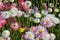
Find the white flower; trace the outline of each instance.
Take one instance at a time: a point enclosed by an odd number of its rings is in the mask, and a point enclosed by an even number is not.
[[[9,0],[10,2],[14,2],[14,0]]]
[[[45,40],[50,40],[50,34],[46,34],[48,35],[44,38],[42,39]]]
[[[10,13],[10,17],[14,17],[17,16],[18,10],[17,8],[13,8],[9,11]]]
[[[39,38],[34,39],[37,40],[39,40]]]
[[[41,16],[41,14],[40,13],[36,13],[33,15],[37,18],[40,18]]]
[[[25,5],[29,7],[31,6],[31,1],[25,1]]]
[[[58,18],[53,18],[53,22],[56,24],[59,24],[60,22]]]
[[[60,14],[57,15],[60,17]]]
[[[33,20],[35,23],[40,23],[40,19],[36,18]]]
[[[31,14],[25,13],[24,16],[26,18],[28,18],[30,15]]]
[[[28,39],[33,40],[34,38],[34,34],[32,32],[28,31],[29,32],[26,32],[25,38]]]
[[[7,19],[8,18],[10,17],[9,14],[10,16],[9,11],[0,12],[3,13],[1,15],[2,17]]]
[[[54,10],[55,12],[59,12],[59,9],[55,8]]]
[[[32,17],[30,17],[29,20],[32,21],[35,19]]]
[[[9,37],[10,33],[8,30],[4,30],[2,33],[2,36],[5,38]]]
[[[50,39],[53,40],[55,40],[56,36],[52,33],[50,35]]]
[[[52,8],[48,8],[48,12],[52,12]]]
[[[4,40],[4,38],[2,37],[0,37],[0,40]]]
[[[44,15],[47,15],[48,13],[48,11],[46,10],[42,10],[42,12],[40,12]]]
[[[52,3],[49,4],[50,7],[54,7],[54,4]]]
[[[18,11],[17,16],[20,17],[24,14],[23,13],[22,11]]]
[[[28,13],[33,14],[34,12],[34,10],[33,9],[29,9]]]

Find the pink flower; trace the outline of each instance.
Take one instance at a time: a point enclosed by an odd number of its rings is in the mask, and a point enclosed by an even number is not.
[[[36,37],[40,39],[42,39],[46,37],[48,33],[47,31],[46,28],[44,28],[43,26],[40,25],[36,27],[34,27],[33,29],[30,29],[31,32],[33,33],[35,36]],[[32,28],[32,27],[31,27]],[[34,30],[33,29],[34,29]],[[33,30],[33,31],[32,31]]]
[[[30,8],[26,6],[24,6],[23,9],[24,11],[28,11]]]
[[[36,11],[38,11],[38,7],[35,6],[34,9]]]
[[[15,31],[17,31],[19,28],[19,24],[16,22],[10,24],[10,28]]]
[[[24,7],[25,5],[25,3],[24,2],[20,2],[20,7]]]
[[[43,2],[42,6],[45,7],[43,8],[47,10],[48,8],[45,2],[44,4]]]
[[[17,7],[17,4],[15,3],[13,3],[12,6]]]
[[[3,5],[2,1],[1,3],[0,1],[0,9],[2,9]]]
[[[43,19],[42,17],[41,23],[43,26],[48,28],[53,26],[54,24],[50,18],[48,17],[44,17]]]
[[[4,19],[0,16],[0,28],[1,28],[6,24],[6,20]]]

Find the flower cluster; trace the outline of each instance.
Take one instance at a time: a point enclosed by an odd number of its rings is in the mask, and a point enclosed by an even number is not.
[[[5,26],[6,24],[9,24],[10,27],[12,31],[13,30],[13,31],[16,31],[19,30],[20,33],[22,33],[22,38],[23,40],[55,40],[55,38],[56,36],[53,33],[49,33],[49,31],[48,30],[49,28],[53,27],[60,23],[60,19],[59,19],[60,18],[60,14],[58,14],[58,17],[57,16],[55,16],[55,14],[53,13],[53,10],[55,13],[59,13],[59,9],[58,8],[53,9],[54,8],[54,4],[53,3],[49,3],[49,5],[47,6],[47,4],[46,3],[42,3],[42,6],[44,9],[41,10],[41,11],[38,10],[38,7],[34,6],[33,8],[30,8],[32,4],[31,1],[18,0],[19,3],[18,5],[16,3],[14,3],[15,0],[10,0],[8,1],[8,0],[6,0],[2,2],[2,0],[0,0],[0,9],[1,11],[0,11],[0,30],[3,26]],[[9,34],[10,35],[10,32],[8,30],[5,30],[2,32],[2,37],[0,37],[0,40],[10,40]],[[29,25],[29,22],[34,24],[38,24],[38,26],[37,25],[33,25],[30,27],[29,26],[26,26],[26,25]],[[27,18],[27,21],[28,21],[26,25],[23,25],[25,22]],[[8,2],[12,2],[12,4],[9,4]],[[21,18],[22,18],[22,21],[20,22]],[[26,27],[23,27],[23,26],[26,26]],[[21,23],[21,22],[23,22],[23,23]],[[50,6],[48,7],[48,6]],[[17,20],[19,20],[17,21]],[[23,24],[21,25],[21,24]],[[59,18],[58,17],[59,17]],[[18,21],[19,21],[19,22]],[[21,24],[20,24],[21,23]]]

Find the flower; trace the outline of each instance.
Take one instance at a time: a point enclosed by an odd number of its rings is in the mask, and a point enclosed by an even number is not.
[[[17,4],[15,3],[14,2],[11,6],[17,7]]]
[[[2,33],[2,36],[5,38],[9,37],[10,33],[10,31],[6,30],[5,29]]]
[[[54,10],[55,12],[59,12],[59,9],[55,8]]]
[[[55,24],[59,24],[60,22],[58,18],[54,18],[53,21]]]
[[[36,13],[33,15],[37,18],[40,18],[41,16],[41,14],[40,13]]]
[[[57,15],[60,17],[60,14]]]
[[[54,24],[50,18],[48,17],[44,17],[43,19],[42,17],[41,23],[43,26],[48,27],[48,28],[53,26]]]
[[[32,21],[35,19],[33,17],[29,17],[29,20]]]
[[[49,4],[50,7],[54,7],[54,4],[52,3]]]
[[[45,7],[43,8],[47,10],[48,8],[45,2],[44,4],[43,2],[42,6]]]
[[[1,28],[6,24],[6,20],[4,19],[0,16],[0,28]]]
[[[38,18],[36,18],[32,21],[35,23],[40,23],[40,19]]]
[[[34,10],[33,9],[29,9],[28,13],[33,14],[34,12]]]
[[[23,13],[22,11],[18,11],[17,16],[20,17],[24,14]]]
[[[10,17],[9,11],[3,11],[5,12],[0,12],[2,13],[1,16],[6,19]]]
[[[8,3],[8,0],[4,0],[4,3]]]
[[[25,29],[24,28],[20,28],[19,30],[21,33],[24,32]]]
[[[30,15],[31,14],[25,13],[24,16],[26,18],[28,18]]]
[[[15,22],[10,24],[10,28],[15,31],[17,31],[19,28],[19,24]]]
[[[48,8],[48,12],[52,12],[52,8]]]
[[[38,7],[34,6],[34,11],[38,11]]]
[[[43,10],[40,12],[44,15],[47,15],[48,13],[48,11],[47,10]]]
[[[0,40],[4,40],[4,38],[2,37],[0,37]]]
[[[28,31],[27,33],[26,31],[25,38],[26,39],[33,40],[34,38],[34,34],[32,32]]]
[[[31,1],[25,1],[25,6],[30,7],[31,5]]]
[[[11,8],[13,9],[9,10],[10,14],[10,17],[14,17],[17,16],[18,10],[17,8]]]
[[[23,9],[24,11],[28,11],[30,8],[26,6],[23,6]]]
[[[47,31],[43,26],[39,25],[39,27],[38,25],[36,29],[33,29],[35,30],[31,32],[36,36],[34,37],[36,37],[40,39],[41,39],[45,38],[48,32]]]
[[[55,40],[56,36],[52,33],[50,35],[50,40]]]
[[[2,2],[0,2],[0,10],[2,10],[3,6],[4,6]],[[2,0],[0,0],[0,1],[1,1]]]
[[[9,0],[10,2],[14,2],[14,0]]]
[[[50,40],[50,34],[47,34],[45,38],[42,39],[44,40]]]

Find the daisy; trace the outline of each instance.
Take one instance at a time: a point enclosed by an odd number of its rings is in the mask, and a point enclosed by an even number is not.
[[[49,4],[50,7],[54,7],[54,4],[52,3]]]
[[[18,11],[17,16],[20,17],[24,14],[23,13],[22,11]]]
[[[29,9],[28,13],[33,14],[34,12],[34,10],[33,9]]]
[[[31,5],[31,1],[25,1],[25,6],[26,6],[30,7]]]
[[[18,10],[17,8],[11,8],[13,9],[9,10],[10,14],[10,17],[14,17],[17,16]]]
[[[6,30],[5,29],[2,33],[2,36],[5,38],[9,37],[10,33],[10,31]]]
[[[34,34],[32,32],[28,31],[27,33],[26,31],[25,38],[26,39],[33,40],[34,38]]]
[[[8,3],[8,0],[4,0],[4,3]]]
[[[52,12],[53,11],[52,8],[48,8],[48,12]]]
[[[26,18],[28,18],[30,15],[31,14],[25,13],[24,16]]]
[[[33,17],[29,17],[29,20],[32,21],[35,19]]]
[[[32,21],[35,23],[40,23],[40,19],[38,18],[36,18]]]
[[[59,9],[55,8],[54,10],[55,12],[59,12]]]
[[[0,37],[0,40],[4,40],[4,38],[2,37]]]
[[[46,10],[42,10],[42,12],[40,12],[44,15],[47,15],[48,13],[48,11]]]
[[[9,11],[3,11],[5,12],[0,12],[2,13],[1,16],[6,19],[10,17],[10,15]]]
[[[19,28],[19,24],[14,22],[15,23],[11,23],[10,25],[10,28],[15,31],[17,31]]]
[[[9,0],[10,2],[14,2],[14,0]]]
[[[60,20],[57,18],[53,18],[53,21],[55,24],[59,24],[60,22]]]
[[[35,12],[34,17],[39,18],[41,17],[41,14],[40,13],[36,13]]]
[[[60,17],[60,14],[57,15]]]
[[[52,33],[50,35],[50,40],[55,40],[56,36]]]

